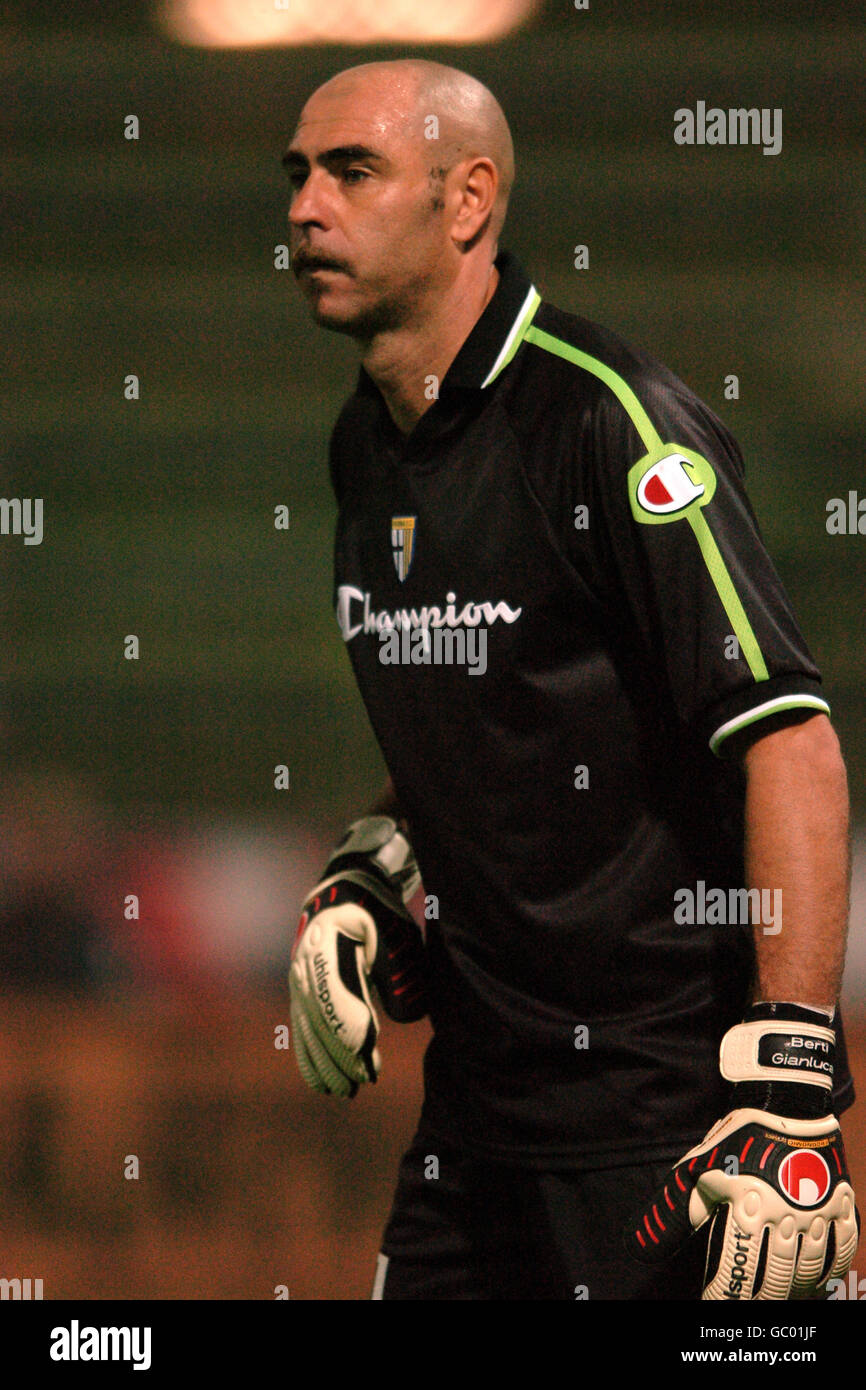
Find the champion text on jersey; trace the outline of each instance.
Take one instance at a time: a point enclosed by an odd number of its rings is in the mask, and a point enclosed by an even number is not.
[[[455,591],[448,591],[444,607],[437,605],[424,605],[419,608],[375,611],[370,593],[351,585],[339,585],[335,615],[344,640],[348,642],[359,633],[379,633],[388,628],[417,628],[421,627],[442,628],[476,627],[483,623],[489,627],[499,619],[509,624],[516,622],[522,613],[522,607],[512,608],[507,602],[467,601],[458,609]]]

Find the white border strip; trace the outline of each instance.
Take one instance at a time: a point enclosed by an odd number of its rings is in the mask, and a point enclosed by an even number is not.
[[[540,304],[541,298],[535,286],[532,284],[519,310],[493,366],[482,384],[482,389],[492,381],[499,371],[504,360],[508,355],[511,347],[517,335],[523,331],[523,319],[532,305],[534,299]]]
[[[389,1261],[389,1257],[381,1253],[378,1253],[373,1288],[371,1296],[371,1301],[383,1301],[383,1295],[385,1282]]]
[[[795,694],[790,696],[781,696],[754,707],[726,722],[716,730],[709,740],[709,747],[714,753],[721,742],[736,730],[766,716],[776,710],[784,708],[811,707],[830,713],[830,708],[827,702],[816,696]]]

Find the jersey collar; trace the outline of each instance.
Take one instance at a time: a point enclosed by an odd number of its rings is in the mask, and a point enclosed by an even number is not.
[[[481,389],[489,385],[512,359],[541,301],[540,295],[515,257],[509,251],[501,251],[494,261],[500,278],[493,296],[467,337],[444,377],[442,385]]]
[[[450,365],[440,386],[440,392],[453,387],[480,390],[490,385],[513,358],[541,302],[541,296],[516,258],[506,249],[497,255],[494,263],[499,273],[499,279],[495,292]],[[358,390],[379,395],[378,389],[365,369],[360,367]]]

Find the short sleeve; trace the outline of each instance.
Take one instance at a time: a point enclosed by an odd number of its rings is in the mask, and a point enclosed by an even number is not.
[[[638,631],[645,658],[669,692],[679,717],[721,757],[732,751],[747,730],[768,719],[767,727],[799,718],[809,711],[829,713],[817,668],[794,616],[791,603],[766,549],[744,485],[744,464],[736,442],[712,412],[669,373],[642,370],[628,382],[611,372],[596,405],[587,488],[593,495],[591,525],[622,621]]]

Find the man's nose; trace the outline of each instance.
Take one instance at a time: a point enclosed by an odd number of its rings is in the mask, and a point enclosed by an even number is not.
[[[289,213],[289,222],[298,226],[313,222],[321,224],[327,219],[327,200],[324,192],[322,179],[316,175],[323,171],[313,171],[306,179],[300,189],[296,190],[290,204]]]

